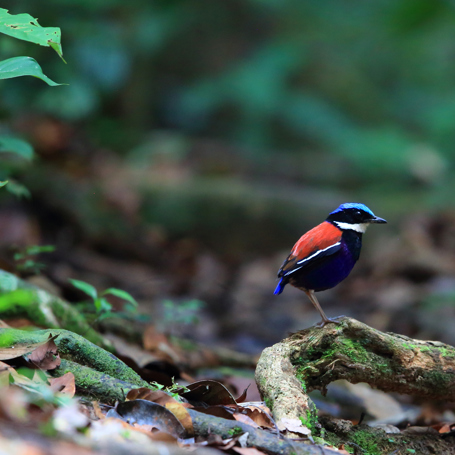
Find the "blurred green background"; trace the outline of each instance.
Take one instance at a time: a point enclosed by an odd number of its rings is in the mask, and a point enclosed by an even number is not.
[[[2,128],[32,142],[38,156],[32,164],[14,166],[14,177],[31,191],[29,211],[44,214],[42,238],[63,248],[89,236],[98,249],[122,257],[121,243],[137,241],[139,233],[168,241],[196,240],[200,248],[209,248],[238,273],[238,265],[262,255],[283,254],[304,231],[327,216],[339,203],[351,201],[365,202],[374,212],[390,221],[384,232],[393,237],[407,214],[453,209],[455,149],[455,2],[448,0],[379,0],[372,2],[341,0],[154,0],[50,0],[43,2],[16,0],[2,3],[13,14],[26,12],[37,18],[42,26],[61,26],[65,65],[51,50],[5,37],[0,38],[0,52],[4,58],[29,54],[38,60],[48,76],[69,86],[49,87],[35,78],[20,78],[0,82]],[[61,221],[62,213],[71,219],[70,237],[49,234]],[[163,249],[151,247],[150,258],[158,264]],[[282,259],[269,262],[274,272]]]
[[[161,144],[174,160],[183,160],[192,140],[204,137],[231,146],[232,159],[244,159],[252,177],[276,183],[307,184],[362,197],[379,198],[379,193],[396,209],[412,209],[422,204],[443,205],[451,200],[455,109],[455,4],[449,1],[427,0],[406,1],[382,0],[376,2],[260,0],[215,2],[206,0],[162,1],[71,0],[38,2],[16,0],[5,5],[12,13],[29,12],[44,25],[61,26],[66,66],[49,50],[3,37],[0,47],[5,58],[27,52],[35,56],[52,78],[70,87],[41,87],[38,80],[3,81],[3,113],[42,112],[81,126],[97,145],[110,148],[129,160],[150,160]],[[204,173],[216,176],[227,171],[223,162]],[[402,194],[411,190],[413,197],[404,201],[393,199],[396,193]]]

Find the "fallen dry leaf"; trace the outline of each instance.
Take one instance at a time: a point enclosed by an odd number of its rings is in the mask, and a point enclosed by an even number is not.
[[[7,360],[11,359],[16,358],[29,353],[35,350],[48,342],[48,340],[37,343],[33,343],[15,344],[10,346],[0,347],[0,360]],[[9,344],[6,339],[2,339],[2,344]]]
[[[190,437],[194,435],[194,430],[192,421],[191,417],[188,412],[188,410],[184,407],[182,403],[174,402],[169,402],[165,404],[166,409],[172,412],[173,415],[177,417],[180,422],[187,432],[187,437]]]
[[[453,431],[455,428],[455,423],[453,423],[441,422],[430,426],[437,431],[442,434],[443,433],[447,433]]]
[[[253,377],[250,378],[246,377],[232,376],[228,376],[223,379],[223,383],[227,384],[234,390],[238,393],[243,390],[244,391],[240,397],[236,399],[237,403],[245,402],[246,397],[244,397],[245,392],[247,392],[249,401],[260,401],[261,397],[255,381]]]
[[[98,420],[101,420],[105,418],[105,416],[102,411],[97,401],[92,401],[93,411],[93,412],[95,416]]]
[[[223,384],[213,380],[203,380],[191,384],[187,386],[188,392],[181,393],[180,395],[189,401],[192,405],[197,406],[237,405],[237,403],[233,396]]]
[[[140,425],[150,425],[160,430],[168,433],[178,438],[185,438],[187,434],[186,430],[175,415],[163,406],[146,400],[136,400],[132,401],[126,401],[117,405],[116,412],[120,418],[129,423],[136,423]],[[112,410],[108,412],[108,416],[113,415]]]
[[[127,401],[131,401],[139,399],[145,400],[157,403],[161,405],[165,405],[166,403],[173,402],[178,402],[174,398],[167,393],[163,391],[159,390],[155,390],[155,391],[145,387],[140,387],[142,388],[133,389],[129,391],[126,397]]]
[[[238,421],[249,425],[253,427],[254,428],[259,428],[259,425],[248,416],[237,412],[233,414],[234,419]]]
[[[28,361],[32,363],[35,367],[44,370],[51,370],[57,368],[61,364],[61,360],[58,354],[57,347],[54,340],[58,335],[53,336],[49,334],[49,339],[43,344],[34,349],[32,353],[28,357]]]
[[[154,391],[144,387],[145,388],[132,389],[127,395],[127,400],[132,401],[139,399],[156,403],[163,406],[174,414],[186,430],[189,436],[193,435],[194,431],[191,417],[185,407],[193,407],[186,403],[181,403],[165,392],[160,390]]]
[[[243,406],[241,409],[246,415],[260,427],[265,428],[276,428],[276,424],[270,415],[260,408],[256,408],[252,406]]]
[[[11,372],[15,371],[11,366],[5,363],[0,361],[0,387],[8,386],[9,384],[9,378],[10,372]]]
[[[50,378],[49,381],[51,389],[55,392],[57,392],[73,397],[76,391],[75,380],[74,373],[69,372],[58,378]]]
[[[246,401],[247,393],[250,386],[248,385],[244,390],[242,394],[235,400],[237,403],[241,403]]]
[[[282,427],[287,430],[293,433],[297,433],[306,436],[311,434],[311,430],[304,426],[303,426],[302,422],[298,419],[296,419],[282,418],[279,422],[278,426],[281,430]]]
[[[446,433],[451,431],[451,425],[447,424],[445,424],[438,430],[440,434],[441,433]]]

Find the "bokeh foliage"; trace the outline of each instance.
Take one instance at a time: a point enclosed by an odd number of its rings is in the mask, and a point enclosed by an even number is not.
[[[455,58],[455,3],[445,0],[380,0],[375,2],[270,0],[234,0],[215,2],[208,0],[130,0],[50,0],[44,3],[27,0],[16,0],[5,5],[11,13],[28,12],[44,25],[58,24],[62,28],[67,66],[62,64],[40,49],[39,60],[53,79],[70,83],[69,87],[36,91],[32,81],[14,81],[3,95],[3,109],[19,112],[30,108],[85,125],[98,143],[126,154],[146,143],[148,131],[161,129],[177,132],[185,137],[211,137],[239,147],[256,171],[266,176],[271,173],[270,166],[293,182],[315,184],[362,194],[386,192],[392,200],[393,191],[408,190],[432,203],[447,204],[453,189],[451,178],[455,156]],[[8,58],[29,45],[5,38],[0,41],[1,52]]]

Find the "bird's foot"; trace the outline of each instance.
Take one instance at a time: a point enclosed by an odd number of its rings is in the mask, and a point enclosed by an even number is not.
[[[341,315],[334,318],[326,318],[324,319],[315,326],[321,328],[330,323],[339,324],[341,324],[341,321],[338,320],[346,316],[343,315]]]

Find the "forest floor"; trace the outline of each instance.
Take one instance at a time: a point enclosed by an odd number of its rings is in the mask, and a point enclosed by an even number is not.
[[[15,201],[1,206],[0,265],[5,272],[20,277],[25,286],[38,286],[43,293],[67,301],[83,318],[75,325],[50,308],[52,297],[34,301],[42,310],[11,313],[10,302],[28,302],[27,295],[16,294],[12,300],[6,296],[12,291],[2,283],[0,315],[5,330],[30,328],[71,330],[112,352],[137,374],[136,389],[152,382],[175,395],[150,394],[115,382],[112,396],[85,391],[71,374],[56,382],[56,371],[74,362],[60,344],[61,334],[52,342],[36,340],[17,356],[0,355],[0,386],[9,393],[0,393],[0,454],[59,453],[159,453],[161,444],[176,452],[193,448],[255,455],[259,449],[271,453],[293,453],[325,445],[326,453],[424,453],[412,448],[381,451],[370,435],[349,444],[340,439],[325,440],[320,422],[340,432],[370,428],[386,432],[388,443],[430,435],[445,441],[454,441],[455,405],[447,400],[381,392],[368,386],[339,380],[328,385],[326,397],[316,390],[309,394],[318,411],[319,424],[302,419],[280,424],[262,399],[254,379],[255,366],[263,349],[280,342],[291,333],[313,326],[319,317],[301,292],[290,288],[279,297],[273,296],[277,269],[301,230],[298,222],[281,219],[283,212],[275,209],[281,202],[260,186],[244,186],[238,177],[212,187],[211,199],[200,173],[211,161],[198,155],[188,157],[185,162],[163,161],[139,169],[99,150],[91,156],[74,150],[67,156],[43,154],[42,164],[35,166],[24,181],[34,195],[30,201]],[[401,217],[400,223],[387,233],[367,232],[361,260],[348,280],[334,290],[321,294],[320,302],[329,317],[345,314],[382,331],[455,345],[453,322],[455,315],[455,215],[450,211]],[[268,442],[247,442],[245,424],[287,445],[283,435],[291,435],[293,446],[266,448]],[[208,431],[200,414],[190,414],[202,401],[209,416],[227,421],[219,432]],[[159,404],[143,418],[144,408],[117,408],[116,403],[124,404],[139,399]],[[140,304],[133,309],[118,295],[101,293],[113,287],[129,292]],[[72,278],[94,286],[96,298],[70,282]],[[52,245],[53,252],[29,249],[30,245]],[[309,206],[309,224],[321,215]],[[228,163],[227,152],[217,150],[219,161]],[[175,411],[177,422],[161,408]],[[192,436],[190,422],[197,428],[199,437]],[[41,359],[29,359],[41,347]],[[157,225],[156,218],[165,214],[163,225]],[[250,428],[250,438],[259,436]],[[210,396],[200,396],[204,389]]]

